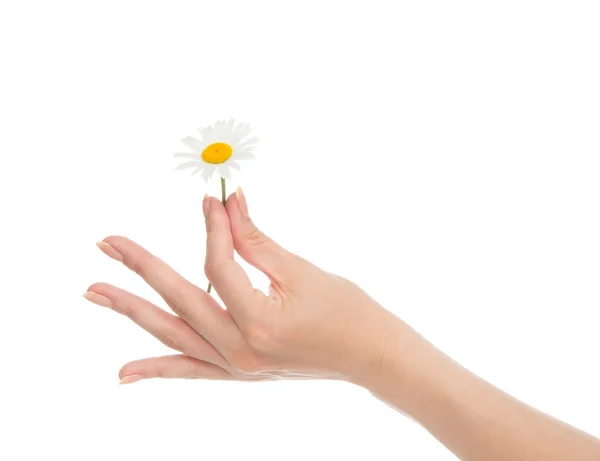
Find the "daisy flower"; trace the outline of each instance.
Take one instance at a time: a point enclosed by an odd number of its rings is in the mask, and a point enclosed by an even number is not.
[[[239,160],[244,160],[254,158],[253,152],[258,141],[258,137],[248,137],[252,130],[249,124],[236,124],[234,119],[216,121],[213,125],[198,129],[202,139],[187,137],[181,140],[192,152],[175,153],[173,157],[187,160],[177,166],[175,170],[193,169],[192,176],[199,173],[207,183],[216,171],[221,178],[222,202],[225,206],[226,198],[226,179],[232,180],[231,168],[240,170]],[[209,282],[207,292],[211,292],[212,286]]]
[[[257,137],[248,137],[251,132],[250,124],[235,123],[233,119],[214,122],[214,125],[198,129],[202,138],[187,137],[181,140],[192,152],[175,153],[173,157],[188,160],[179,165],[176,170],[192,169],[192,175],[199,173],[207,183],[216,171],[222,179],[231,179],[231,168],[241,170],[238,161],[250,159],[254,157],[253,151],[258,141]]]

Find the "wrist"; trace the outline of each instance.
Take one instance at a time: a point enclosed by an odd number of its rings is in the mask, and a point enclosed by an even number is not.
[[[422,407],[423,401],[432,390],[431,386],[436,386],[442,382],[439,373],[449,365],[450,359],[430,343],[401,319],[386,310],[388,317],[377,348],[377,352],[369,367],[355,383],[365,388],[375,396],[414,418],[418,418],[418,409]]]
[[[360,326],[362,331],[367,333],[362,340],[356,343],[357,349],[354,356],[359,358],[358,362],[362,364],[349,377],[349,381],[366,389],[376,394],[383,381],[387,380],[388,375],[402,371],[403,374],[407,372],[406,367],[401,361],[405,360],[405,356],[410,353],[406,344],[415,333],[408,325],[395,315],[378,305],[378,315],[370,317],[375,319],[374,324],[367,329],[364,324]]]

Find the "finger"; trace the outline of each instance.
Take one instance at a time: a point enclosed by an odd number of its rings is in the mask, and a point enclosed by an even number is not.
[[[227,368],[227,363],[221,354],[205,339],[180,318],[168,313],[146,300],[114,286],[102,283],[97,283],[89,287],[84,297],[93,303],[108,307],[130,319],[170,348],[191,356]]]
[[[234,380],[233,376],[225,370],[213,364],[185,355],[169,355],[167,356],[147,358],[130,362],[123,366],[119,372],[120,383],[125,384],[132,383],[143,379],[160,378],[187,378],[221,380]]]
[[[228,198],[226,207],[229,216],[234,248],[246,261],[266,274],[275,284],[284,285],[289,279],[288,275],[293,271],[293,266],[297,260],[296,256],[282,248],[258,229],[249,216],[246,199],[240,187]]]
[[[206,275],[223,301],[234,316],[243,314],[244,310],[253,304],[258,303],[265,298],[263,294],[253,288],[247,275],[240,265],[234,260],[234,252],[228,214],[220,201],[208,196],[204,198],[203,208],[206,220],[207,236],[207,246],[205,268]]]
[[[231,319],[211,296],[185,279],[164,262],[143,248],[127,238],[119,236],[111,236],[98,244],[99,248],[106,254],[112,258],[122,262],[129,268],[138,274],[154,289],[159,293],[175,313],[219,349],[224,344],[236,337],[237,328]]]

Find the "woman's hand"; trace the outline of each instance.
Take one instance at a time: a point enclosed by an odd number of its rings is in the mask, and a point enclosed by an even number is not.
[[[398,318],[383,309],[352,283],[323,271],[280,247],[258,230],[249,218],[245,199],[240,191],[228,199],[226,209],[217,199],[205,197],[203,206],[207,227],[206,274],[228,309],[223,309],[208,293],[187,281],[167,265],[136,244],[123,237],[109,237],[98,245],[103,251],[139,274],[161,295],[173,311],[173,315],[130,293],[106,284],[93,284],[84,297],[95,303],[109,307],[127,316],[168,346],[182,354],[140,360],[126,364],[119,373],[122,384],[155,377],[176,378],[233,379],[251,381],[286,378],[318,378],[347,380],[365,387],[375,395],[419,422],[460,458],[466,460],[600,460],[600,441],[529,407],[507,395],[470,373],[438,350]],[[242,268],[233,260],[234,250],[271,279],[271,285],[268,296],[254,289]]]
[[[122,384],[155,377],[176,378],[233,379],[250,381],[287,378],[318,378],[347,380],[367,386],[377,375],[385,346],[387,325],[392,316],[351,282],[323,271],[301,258],[283,249],[257,229],[250,218],[244,194],[239,190],[229,198],[225,207],[215,198],[205,197],[203,207],[207,228],[206,275],[225,304],[225,310],[205,291],[186,280],[166,264],[133,242],[123,237],[109,237],[97,244],[103,252],[137,273],[160,294],[176,315],[170,314],[149,302],[121,289],[102,283],[92,285],[84,296],[90,301],[108,307],[128,317],[169,347],[182,354],[149,358],[128,363],[119,372]],[[234,251],[269,277],[271,284],[268,296],[253,288],[244,270],[234,259]]]

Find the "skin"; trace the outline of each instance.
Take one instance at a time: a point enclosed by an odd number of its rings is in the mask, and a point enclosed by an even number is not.
[[[186,280],[165,263],[125,237],[112,236],[97,244],[104,253],[140,275],[171,306],[172,314],[122,289],[103,283],[93,284],[84,296],[93,303],[108,307],[132,320],[178,354],[144,359],[128,363],[118,372],[122,385],[150,378],[189,378],[252,381],[280,379],[333,379],[347,381],[366,388],[374,395],[418,422],[462,460],[519,460],[570,461],[600,460],[600,440],[525,405],[469,372],[433,346],[400,319],[382,307],[352,282],[326,272],[282,248],[258,230],[250,218],[245,197],[239,188],[228,200],[225,207],[216,198],[204,197],[203,208],[207,228],[206,275],[225,304],[226,310],[205,291]],[[271,282],[268,296],[254,289],[242,267],[234,260],[234,252],[267,275]]]

